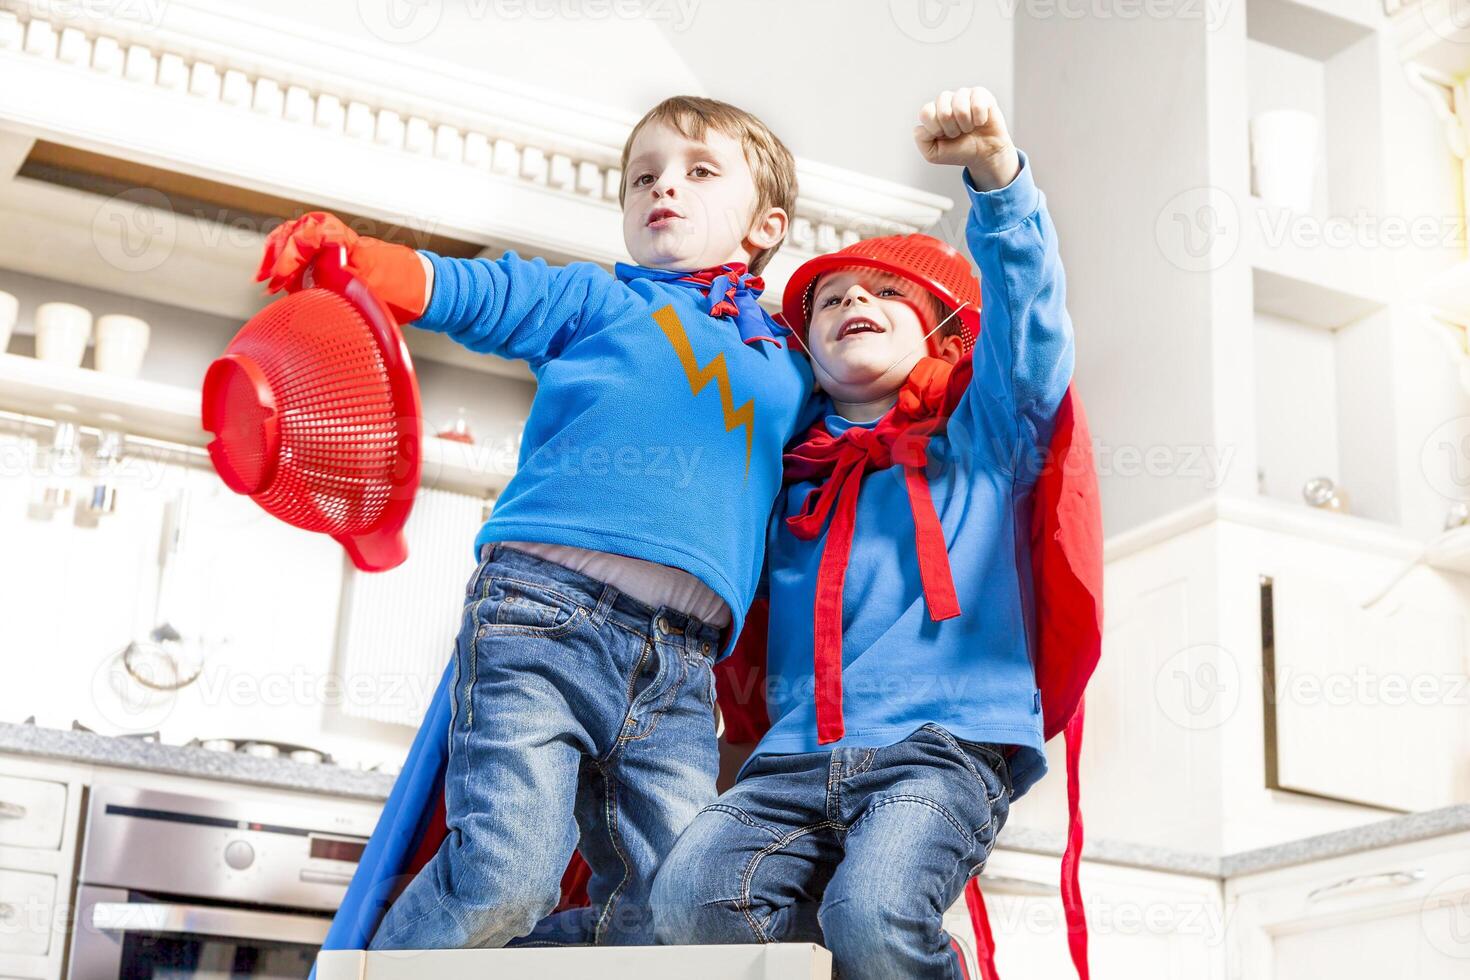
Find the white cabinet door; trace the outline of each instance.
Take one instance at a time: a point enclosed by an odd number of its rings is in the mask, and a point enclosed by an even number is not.
[[[1231,933],[1231,977],[1241,980],[1291,980],[1315,976],[1346,980],[1461,980],[1470,975],[1470,834],[1458,834],[1244,877],[1227,884]]]
[[[1365,610],[1360,596],[1335,583],[1296,573],[1274,578],[1274,694],[1276,785],[1281,788],[1412,812],[1455,804],[1460,772],[1445,760],[1464,759],[1466,744],[1464,696],[1466,676],[1466,621],[1460,612],[1389,599]]]

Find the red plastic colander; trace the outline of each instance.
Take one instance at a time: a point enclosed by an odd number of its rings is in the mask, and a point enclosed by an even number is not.
[[[344,268],[340,250],[327,250],[307,272],[305,288],[275,301],[247,322],[208,370],[203,383],[202,425],[216,437],[207,447],[215,469],[231,490],[251,496],[264,510],[296,527],[329,534],[343,546],[356,567],[369,572],[390,570],[407,559],[407,545],[403,532],[420,481],[422,424],[418,387],[406,344],[383,304]]]

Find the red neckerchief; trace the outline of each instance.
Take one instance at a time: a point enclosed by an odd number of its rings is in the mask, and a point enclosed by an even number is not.
[[[748,287],[760,291],[764,289],[763,278],[756,276],[747,276],[747,265],[738,261],[687,273],[682,277],[682,281],[698,283],[703,287],[702,292],[712,300],[708,315],[714,317],[738,315],[738,308],[735,301],[737,288],[743,281]],[[716,280],[721,278],[725,280],[720,284],[721,289],[711,294]]]
[[[768,342],[779,348],[783,346],[781,340],[776,337],[750,330],[749,324],[762,322],[766,319],[760,312],[755,300],[765,288],[762,277],[748,274],[746,263],[731,262],[720,266],[716,266],[684,274],[678,281],[697,284],[709,301],[708,315],[714,318],[731,317],[740,325],[743,342],[750,346],[760,342]],[[742,299],[748,310],[742,310]]]
[[[807,432],[806,439],[783,456],[785,484],[820,479],[819,485],[808,493],[799,512],[785,520],[792,533],[804,540],[816,539],[831,520],[819,568],[814,610],[814,671],[818,741],[821,745],[843,738],[841,673],[843,587],[849,559],[862,480],[867,472],[902,464],[915,528],[915,541],[923,590],[931,619],[939,622],[961,614],[942,530],[932,499],[926,470],[928,441],[941,431],[970,381],[972,362],[968,356],[956,365],[930,356],[919,361],[901,388],[896,405],[871,428],[855,426],[834,438],[820,422]]]

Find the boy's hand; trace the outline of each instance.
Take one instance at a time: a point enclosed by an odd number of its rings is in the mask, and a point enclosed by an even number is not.
[[[919,122],[914,131],[914,139],[922,155],[931,163],[966,166],[974,185],[983,192],[1007,186],[1020,171],[1020,159],[994,94],[981,86],[944,92],[936,99],[924,105],[919,112]]]
[[[329,248],[344,248],[347,254],[346,268],[367,286],[387,307],[399,325],[415,321],[423,314],[428,298],[426,262],[413,249],[357,234],[335,216],[324,212],[312,212],[277,226],[268,236],[256,279],[267,283],[267,292],[294,292],[302,288],[304,272],[322,251]]]

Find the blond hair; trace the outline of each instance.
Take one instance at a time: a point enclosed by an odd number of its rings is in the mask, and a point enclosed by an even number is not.
[[[632,129],[623,147],[621,159],[622,174],[619,189],[619,204],[624,203],[627,187],[627,166],[633,141],[646,125],[657,122],[664,123],[690,140],[703,141],[707,130],[711,128],[739,142],[751,169],[757,193],[756,214],[774,207],[782,208],[788,216],[794,215],[797,184],[794,158],[789,150],[759,118],[735,106],[716,100],[692,96],[676,96],[664,100],[646,113]],[[749,266],[751,274],[759,274],[780,247],[779,243],[752,256]]]

